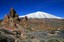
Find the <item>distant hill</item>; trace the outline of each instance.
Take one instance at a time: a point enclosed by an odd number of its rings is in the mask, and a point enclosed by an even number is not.
[[[38,12],[30,13],[22,16],[18,16],[21,18],[27,16],[29,18],[36,18],[40,19],[45,18],[52,18],[57,19],[61,19],[63,18],[50,14],[45,12],[37,11]]]

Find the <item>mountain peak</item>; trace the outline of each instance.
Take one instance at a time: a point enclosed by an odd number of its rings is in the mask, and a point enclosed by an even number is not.
[[[61,19],[61,17],[56,16],[45,12],[39,11],[32,13],[22,16],[20,16],[20,18],[23,17],[27,16],[29,18],[40,18],[38,19],[45,18],[52,18],[57,19]]]

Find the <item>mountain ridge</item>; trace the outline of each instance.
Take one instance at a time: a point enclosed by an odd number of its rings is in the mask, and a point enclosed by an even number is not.
[[[45,18],[53,18],[58,19],[62,19],[62,18],[51,14],[44,12],[40,11],[36,11],[38,12],[31,13],[21,16],[18,17],[21,18],[27,16],[29,18],[40,18],[38,19]]]

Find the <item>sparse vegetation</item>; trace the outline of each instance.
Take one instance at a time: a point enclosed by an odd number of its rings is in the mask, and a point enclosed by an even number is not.
[[[57,39],[51,39],[47,41],[50,42],[62,42]]]

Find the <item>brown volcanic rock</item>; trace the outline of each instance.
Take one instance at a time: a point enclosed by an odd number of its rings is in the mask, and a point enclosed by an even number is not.
[[[5,26],[9,24],[9,19],[8,15],[5,15],[4,19],[1,24],[2,26],[7,27]]]
[[[14,18],[16,13],[14,9],[12,7],[10,11],[10,16]]]
[[[16,24],[20,24],[20,20],[18,14],[16,14],[15,10],[12,8],[11,7],[10,14],[9,15],[5,15],[4,19],[1,24],[3,26],[1,27],[7,28],[11,28],[9,29],[14,28],[18,28]]]
[[[14,9],[12,8],[11,7],[10,13],[7,15],[5,15],[4,19],[1,24],[1,27],[6,29],[9,30],[13,30],[11,31],[16,30],[21,30],[21,31],[25,28],[26,28],[30,27],[28,25],[28,20],[27,22],[28,19],[26,15],[24,18],[25,19],[20,20],[18,15]],[[22,30],[22,28],[23,28],[23,29]]]

